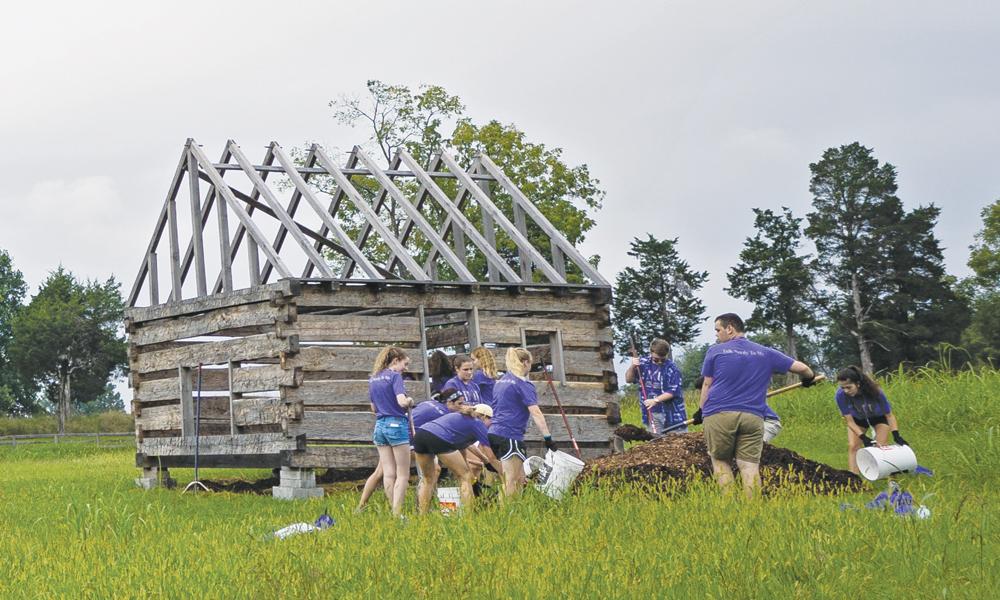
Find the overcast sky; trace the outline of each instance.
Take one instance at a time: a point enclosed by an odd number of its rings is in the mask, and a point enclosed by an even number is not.
[[[790,207],[801,217],[809,210],[808,167],[828,147],[859,141],[899,169],[899,195],[908,208],[933,202],[943,210],[937,230],[950,272],[962,276],[981,208],[1000,196],[997,165],[1000,142],[1000,4],[981,2],[485,2],[133,2],[21,2],[6,6],[0,31],[0,247],[8,251],[34,291],[47,274],[60,263],[83,279],[116,276],[128,293],[186,138],[194,137],[214,159],[228,138],[236,139],[254,160],[271,139],[289,147],[316,140],[332,148],[348,148],[368,136],[335,123],[327,102],[342,94],[362,94],[367,78],[407,84],[436,83],[462,98],[472,119],[513,122],[533,140],[564,149],[568,163],[586,163],[608,194],[582,250],[602,255],[601,270],[610,281],[628,263],[627,245],[636,234],[678,238],[683,258],[712,276],[703,293],[710,315],[750,307],[725,295],[725,275],[752,229],[751,207]]]

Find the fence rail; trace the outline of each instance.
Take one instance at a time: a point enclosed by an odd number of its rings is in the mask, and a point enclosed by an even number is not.
[[[20,443],[39,443],[35,440],[45,441],[50,439],[55,443],[59,443],[60,439],[71,438],[93,438],[96,444],[100,446],[102,438],[108,438],[135,437],[135,432],[97,432],[93,433],[52,433],[34,434],[4,435],[0,436],[0,444],[9,445],[16,447]]]

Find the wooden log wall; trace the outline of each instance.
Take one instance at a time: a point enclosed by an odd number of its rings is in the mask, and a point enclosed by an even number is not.
[[[505,289],[497,287],[433,287],[303,283],[285,280],[272,285],[154,307],[129,309],[130,371],[139,455],[147,460],[154,455],[180,466],[189,462],[193,440],[190,403],[197,394],[197,367],[201,363],[201,432],[208,465],[272,466],[278,453],[282,463],[302,467],[374,466],[378,458],[370,442],[374,421],[369,405],[367,379],[376,355],[386,343],[403,347],[412,356],[405,387],[418,402],[427,399],[424,350],[480,345],[492,347],[502,370],[506,348],[527,342],[539,362],[558,362],[556,387],[577,441],[591,456],[606,453],[618,415],[607,295],[600,290]],[[553,394],[542,373],[533,373],[541,406],[556,440],[569,444],[569,436],[556,409]],[[563,346],[555,351],[542,341],[558,332]],[[529,444],[541,442],[533,427],[528,434]]]

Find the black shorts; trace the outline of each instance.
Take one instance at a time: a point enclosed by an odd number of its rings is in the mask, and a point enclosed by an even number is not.
[[[881,424],[888,425],[887,417],[883,415],[875,416],[871,416],[866,419],[857,417],[852,415],[853,418],[856,424],[866,430],[870,427],[874,428],[875,424]]]
[[[516,457],[523,461],[527,460],[527,454],[523,441],[508,438],[492,434],[488,434],[488,438],[493,452],[496,456],[501,461]]]
[[[413,439],[413,449],[415,453],[432,455],[443,454],[453,452],[459,450],[454,445],[425,430],[418,429]]]

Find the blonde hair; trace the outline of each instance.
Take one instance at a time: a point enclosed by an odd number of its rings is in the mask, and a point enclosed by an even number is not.
[[[526,368],[522,361],[526,360],[530,363],[533,357],[530,352],[524,348],[516,347],[512,347],[507,350],[505,360],[507,371],[524,378],[530,370],[530,365]]]
[[[394,346],[385,346],[379,353],[375,359],[371,375],[374,376],[391,365],[396,360],[406,360],[407,354],[401,349]]]
[[[497,379],[497,371],[496,362],[492,352],[481,346],[472,350],[471,354],[474,359],[478,361],[481,368],[486,375],[493,379]]]

